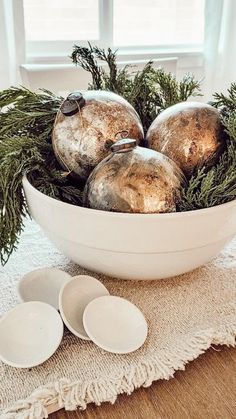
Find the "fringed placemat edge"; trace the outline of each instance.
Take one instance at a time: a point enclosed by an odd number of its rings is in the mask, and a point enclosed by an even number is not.
[[[125,393],[129,395],[136,389],[142,387],[148,387],[155,381],[162,379],[168,380],[173,377],[176,370],[185,370],[185,365],[192,361],[202,354],[213,345],[219,345],[236,346],[236,315],[235,322],[227,322],[221,326],[221,330],[216,331],[210,329],[199,332],[190,339],[183,341],[179,347],[164,353],[155,355],[130,368],[123,376],[104,380],[94,380],[90,382],[80,382],[76,381],[72,382],[68,378],[63,378],[54,383],[43,385],[38,388],[26,399],[15,402],[12,407],[5,410],[0,417],[0,419],[41,419],[48,418],[49,414],[61,409],[72,411],[78,408],[82,410],[86,409],[87,405],[92,402],[99,406],[103,402],[115,403],[118,395]],[[236,312],[236,302],[234,308]]]

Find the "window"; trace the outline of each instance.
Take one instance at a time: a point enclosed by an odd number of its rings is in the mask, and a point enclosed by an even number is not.
[[[99,38],[99,25],[98,0],[88,0],[84,1],[74,0],[24,0],[24,10],[25,32],[26,41],[70,41],[78,39],[83,40]]]
[[[119,47],[122,51],[150,48],[157,50],[171,49],[176,50],[185,48],[191,51],[201,50],[204,38],[204,14],[205,0],[23,0],[26,49],[28,56],[68,56],[74,43],[79,43],[83,44],[88,40],[102,46]]]
[[[186,44],[191,45],[203,44],[204,26],[204,0],[114,0],[113,25],[114,23],[114,44],[119,46],[144,45],[182,45]]]

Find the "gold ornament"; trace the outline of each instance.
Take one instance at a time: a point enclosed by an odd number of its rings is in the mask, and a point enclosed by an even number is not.
[[[78,176],[80,180],[85,181],[95,166],[110,153],[110,148],[113,143],[122,138],[130,136],[136,139],[139,144],[143,139],[143,130],[141,122],[138,115],[132,106],[124,99],[120,96],[111,92],[103,91],[87,91],[82,94],[79,92],[71,93],[62,104],[55,120],[52,139],[53,146],[55,154],[61,166],[69,172],[72,172]]]
[[[164,154],[174,160],[187,176],[191,175],[195,168],[199,168],[205,165],[209,167],[214,164],[222,151],[224,139],[223,128],[220,121],[220,116],[218,110],[207,104],[196,102],[184,102],[172,106],[160,113],[152,123],[147,133],[147,142],[149,147]]]
[[[179,201],[181,193],[181,187],[184,182],[184,176],[182,172],[172,160],[160,153],[143,147],[136,146],[136,141],[132,139],[125,139],[117,142],[112,146],[113,153],[104,159],[93,171],[87,181],[84,193],[84,204],[90,208],[109,211],[137,213],[159,213],[172,212],[176,211],[176,203]]]

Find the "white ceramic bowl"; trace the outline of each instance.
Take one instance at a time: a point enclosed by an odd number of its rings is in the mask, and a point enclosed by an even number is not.
[[[58,347],[62,339],[63,333],[63,323],[59,314],[52,306],[43,302],[35,301],[30,302],[21,303],[5,314],[0,321],[0,359],[5,363],[11,366],[21,368],[28,368],[36,366],[44,362],[51,357]]]
[[[83,322],[85,330],[92,341],[101,348],[109,352],[123,354],[135,351],[143,345],[147,337],[148,328],[146,320],[139,308],[129,301],[118,296],[105,295],[92,300],[86,307],[83,314]]]
[[[27,202],[31,215],[42,228],[54,244],[73,261],[90,270],[125,279],[159,279],[174,276],[194,269],[204,264],[216,256],[225,245],[232,239],[236,232],[236,200],[222,205],[206,209],[179,213],[157,214],[138,214],[116,213],[89,209],[64,203],[44,195],[32,186],[24,176],[23,185]]]
[[[59,296],[59,307],[61,316],[65,324],[70,331],[76,336],[86,340],[90,340],[90,339],[85,330],[83,324],[83,314],[86,307],[92,300],[101,296],[109,295],[109,292],[103,284],[95,278],[87,275],[79,275],[74,277],[69,281],[64,284],[60,291]]]
[[[51,305],[58,311],[59,305],[59,295],[61,287],[67,282],[70,281],[71,277],[69,274],[61,270],[54,268],[40,268],[33,271],[29,272],[19,280],[17,288],[18,294],[22,302],[33,301],[41,301]]]

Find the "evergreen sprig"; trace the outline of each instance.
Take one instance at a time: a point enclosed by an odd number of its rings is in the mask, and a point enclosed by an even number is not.
[[[216,93],[213,96],[214,100],[210,102],[212,106],[214,106],[220,110],[222,123],[228,136],[226,140],[226,147],[217,164],[208,171],[205,167],[198,170],[192,176],[189,180],[187,185],[183,191],[183,195],[182,200],[179,205],[179,211],[186,211],[210,207],[228,202],[232,200],[236,199],[236,83],[233,83],[228,90],[228,95]]]
[[[49,142],[53,123],[58,109],[63,99],[44,89],[41,89],[38,94],[23,87],[12,87],[1,92],[0,93],[0,110],[6,107],[5,111],[0,112],[0,137],[18,135],[35,136],[39,136],[39,135],[45,139],[49,137]]]
[[[234,199],[236,199],[236,144],[230,140],[226,150],[222,155],[218,163],[208,171],[204,168],[199,169],[189,180],[187,185],[183,192],[182,199],[179,204],[178,211],[186,211],[206,208],[225,203]]]
[[[139,114],[145,131],[146,132],[151,123],[162,110],[176,103],[187,100],[191,96],[200,96],[200,82],[196,80],[191,74],[187,74],[179,83],[171,73],[166,72],[161,68],[154,69],[152,61],[149,61],[142,70],[135,72],[135,66],[129,65],[119,69],[117,63],[117,52],[110,49],[106,50],[93,46],[89,42],[88,47],[83,47],[75,45],[71,56],[73,63],[79,66],[90,73],[92,77],[92,81],[89,85],[89,89],[107,90],[112,91],[124,97],[136,110]]]
[[[210,102],[212,106],[214,106],[217,108],[223,108],[223,110],[229,114],[232,112],[235,112],[236,96],[236,83],[232,83],[230,87],[229,87],[227,91],[227,95],[226,95],[222,93],[214,93],[213,96],[213,101]]]
[[[0,93],[0,127],[0,257],[2,264],[6,263],[10,255],[17,245],[19,237],[24,225],[24,218],[27,214],[27,207],[22,189],[22,176],[26,174],[33,185],[43,193],[60,200],[73,204],[81,204],[82,193],[78,187],[74,185],[70,178],[65,177],[56,160],[51,143],[51,135],[54,119],[62,99],[45,90],[35,94],[24,88],[10,88]]]

